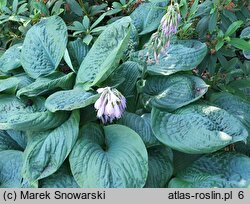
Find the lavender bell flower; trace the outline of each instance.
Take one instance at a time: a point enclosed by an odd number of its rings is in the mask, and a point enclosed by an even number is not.
[[[101,94],[101,95],[97,101],[95,102],[94,106],[97,111],[97,117],[102,120],[102,121],[104,124],[108,122],[112,123],[114,119],[120,119],[126,107],[126,100],[125,98],[117,89],[109,87],[105,87],[107,88],[100,88],[96,91]]]
[[[157,32],[154,33],[151,38],[149,42],[149,48],[153,50],[154,52],[154,57],[157,63],[159,60],[159,58],[162,53],[170,46],[170,41],[172,36],[176,34],[178,29],[178,25],[180,22],[181,18],[179,9],[179,5],[178,3],[174,3],[174,1],[171,1],[171,5],[168,8],[166,13],[161,20],[160,25],[158,28]]]

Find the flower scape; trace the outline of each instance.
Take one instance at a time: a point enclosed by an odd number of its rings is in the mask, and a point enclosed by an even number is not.
[[[250,187],[250,19],[249,1],[177,0],[121,0],[115,1],[47,0],[9,0],[0,2],[0,188],[7,188],[245,188]]]

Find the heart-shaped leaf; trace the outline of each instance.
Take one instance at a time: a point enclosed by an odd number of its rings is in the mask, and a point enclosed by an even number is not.
[[[195,40],[181,40],[175,42],[171,44],[169,48],[162,53],[158,62],[155,61],[153,53],[151,51],[150,54],[149,58],[147,61],[147,70],[150,74],[157,75],[169,75],[178,72],[191,70],[197,67],[202,61],[206,55],[207,51],[207,49],[206,44]],[[141,51],[140,51],[131,58],[133,59],[144,59],[148,51],[146,49]]]
[[[248,137],[248,133],[244,125],[235,117],[222,109],[204,104],[195,104],[187,106],[181,108],[172,113],[160,111],[159,109],[153,108],[152,113],[152,128],[155,135],[161,142],[179,151],[192,154],[198,154],[214,152],[230,144],[240,141],[244,141]]]
[[[152,130],[151,127],[151,114],[145,114],[141,116],[138,115],[133,113],[125,112],[122,117],[122,118],[117,121],[117,123],[128,127],[135,131],[142,139],[146,147],[154,146],[159,144],[159,142],[154,135]]]
[[[169,186],[171,188],[245,188],[250,186],[250,158],[244,155],[239,154],[234,152],[219,152],[211,154],[205,155],[197,160],[190,166],[180,172],[178,172],[177,176],[170,181]]]
[[[143,187],[146,181],[148,170],[148,158],[146,149],[139,135],[128,127],[120,125],[111,125],[102,127],[98,125],[90,123],[83,127],[80,132],[80,137],[77,142],[70,155],[70,165],[74,177],[80,187],[89,188],[87,187],[96,188],[128,188]]]
[[[63,123],[68,117],[68,113],[62,112],[52,113],[46,110],[44,106],[45,99],[38,97],[34,99],[19,99],[14,96],[1,95],[0,100],[0,129],[5,130],[10,129],[21,130],[38,131],[42,131],[57,127]]]
[[[28,144],[24,152],[24,162],[22,170],[23,177],[32,182],[49,176],[58,170],[70,152],[77,139],[79,130],[79,123],[80,117],[78,111],[74,111],[68,120],[60,126],[50,131],[30,133],[29,137]]]
[[[76,88],[72,90],[63,91],[59,91],[55,93],[48,97],[45,103],[46,108],[50,111],[53,112],[60,110],[70,111],[76,109],[83,108],[89,105],[94,103],[98,98],[100,94],[96,94],[93,92],[89,91],[87,92],[80,88]]]
[[[147,188],[161,188],[165,187],[165,186],[171,177],[173,173],[173,164],[171,159],[172,157],[172,153],[171,149],[165,146],[153,146],[155,147],[148,148],[149,164],[149,171],[146,183],[144,187]]]
[[[84,59],[80,67],[77,77],[77,84],[82,83],[87,91],[91,86],[98,84],[106,79],[114,70],[117,66],[127,46],[130,37],[131,29],[131,21],[130,17],[125,17],[116,21],[107,27],[98,38],[93,45],[87,55]]]
[[[197,77],[190,75],[174,75],[170,76],[151,76],[146,79],[145,85],[143,88],[143,92],[150,97],[145,103],[164,110],[171,111],[175,110],[179,108],[197,100],[203,96],[207,92],[208,88],[205,82],[201,79]]]
[[[24,87],[17,92],[17,97],[19,97],[23,95],[27,96],[32,97],[48,93],[48,91],[53,90],[57,89],[55,88],[66,89],[70,89],[73,87],[75,78],[74,73],[70,73],[66,75],[60,72],[56,72],[46,77],[40,77],[34,82],[29,85]]]
[[[21,54],[22,44],[15,44],[6,51],[0,58],[0,71],[4,72],[8,72],[21,66],[20,58]]]
[[[58,16],[53,16],[42,20],[35,25],[31,27],[27,33],[23,44],[21,56],[21,63],[25,71],[29,76],[33,78],[37,78],[40,76],[49,74],[55,70],[59,64],[65,52],[67,44],[67,39],[68,37],[67,32],[67,28],[63,20]]]

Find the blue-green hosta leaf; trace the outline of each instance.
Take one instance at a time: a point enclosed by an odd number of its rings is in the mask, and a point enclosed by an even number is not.
[[[135,94],[136,84],[137,80],[139,79],[141,74],[140,73],[139,64],[135,62],[129,61],[127,61],[121,65],[116,71],[112,77],[111,75],[111,80],[123,79],[121,83],[117,88],[124,96],[130,96],[134,94]]]
[[[243,124],[247,127],[249,134],[250,134],[250,103],[247,101],[237,96],[231,94],[229,93],[224,92],[220,93],[214,94],[210,96],[210,101],[220,108],[224,109],[239,119],[240,119]],[[241,142],[236,144],[236,150],[246,154],[250,156],[250,136],[247,139],[247,143],[245,144]]]
[[[22,44],[15,44],[6,51],[0,58],[0,71],[4,72],[8,72],[21,66],[20,59],[21,54]]]
[[[197,77],[190,75],[174,75],[170,76],[151,76],[146,79],[145,85],[143,88],[144,93],[150,98],[145,103],[164,110],[171,111],[175,110],[199,99],[207,92],[208,88],[205,82],[201,79]]]
[[[150,56],[147,65],[147,70],[150,74],[157,75],[168,75],[181,71],[186,71],[191,70],[197,67],[202,61],[206,55],[207,51],[207,49],[206,44],[195,40],[183,40],[181,41],[177,41],[174,43],[170,45],[169,49],[164,52],[160,57],[159,62],[155,62],[153,55],[153,52]],[[147,50],[143,50],[138,52],[138,57],[141,58],[145,58],[145,53],[146,55]]]
[[[117,123],[128,127],[135,131],[142,139],[146,147],[154,146],[159,144],[159,142],[154,135],[152,130],[151,127],[151,114],[145,114],[141,116],[138,115],[133,113],[125,112],[122,117],[122,118],[117,121]]]
[[[171,188],[224,188],[244,188],[250,186],[250,158],[244,155],[233,152],[219,152],[211,154],[205,155],[197,160],[190,166],[180,172],[178,172],[177,176],[170,181],[169,186]]]
[[[130,16],[132,18],[133,22],[133,23],[137,29],[139,34],[141,35],[149,33],[157,29],[159,25],[162,18],[166,12],[164,8],[167,4],[167,2],[165,1],[160,1],[162,2],[152,3],[144,3],[139,6]]]
[[[244,50],[243,53],[245,57],[245,58],[250,60],[250,51],[249,50],[245,51],[247,50]],[[250,45],[250,40],[249,43]]]
[[[57,127],[65,121],[68,117],[68,113],[62,112],[52,113],[46,110],[45,106],[44,108],[45,99],[38,97],[34,99],[23,99],[21,100],[15,97],[16,96],[1,95],[0,100],[0,129],[5,130],[13,129],[16,130],[42,131]]]
[[[85,87],[85,89],[89,89],[92,86],[98,84],[106,79],[114,70],[118,64],[121,58],[129,40],[131,31],[131,21],[130,17],[125,17],[121,19],[116,21],[107,27],[98,38],[93,45],[87,55],[84,59],[80,67],[77,77],[77,84],[82,83]]]
[[[240,141],[244,141],[248,137],[248,133],[244,125],[235,117],[222,109],[204,104],[195,104],[193,105],[189,105],[181,108],[172,113],[160,111],[159,109],[153,108],[152,113],[152,128],[155,135],[161,142],[172,148],[185,153],[196,154],[209,153],[214,152],[230,144]]]
[[[17,88],[19,83],[19,79],[15,77],[9,77],[11,78],[1,79],[0,80],[0,92],[13,90],[14,93],[16,89]]]
[[[52,73],[56,69],[60,62],[65,52],[67,43],[67,28],[63,20],[58,16],[53,16],[42,20],[37,24],[32,27],[27,33],[23,44],[21,56],[21,63],[25,71],[30,77],[34,78],[38,78],[39,76],[46,75]]]
[[[24,162],[22,172],[23,177],[32,182],[49,176],[58,170],[70,152],[77,139],[79,130],[79,122],[80,118],[79,113],[77,110],[73,112],[68,120],[60,126],[51,131],[39,132],[30,133],[29,137],[28,144],[24,152]]]
[[[75,75],[74,73],[70,73],[66,75],[60,72],[55,72],[50,75],[45,77],[40,77],[36,79],[36,81],[27,86],[24,87],[17,92],[17,97],[19,97],[23,95],[27,96],[32,97],[48,93],[48,91],[58,89],[56,88],[65,89],[70,89],[73,87],[75,79]]]
[[[73,175],[79,186],[86,188],[90,187],[107,188],[130,188],[143,187],[146,181],[148,170],[148,158],[146,149],[139,135],[128,127],[120,125],[111,125],[102,127],[96,124],[89,123],[80,130],[80,136],[70,155],[70,164]]]
[[[27,145],[27,141],[26,132],[22,131],[8,130],[6,130],[6,131],[11,138],[22,148],[23,151],[25,149]]]
[[[74,179],[74,178],[68,166],[64,165],[62,165],[59,170],[50,176],[46,178],[39,180],[39,187],[42,188],[77,188],[79,187]]]
[[[229,83],[230,90],[234,89],[233,90],[233,94],[234,93],[238,95],[240,94],[240,96],[245,98],[249,100],[250,102],[250,78],[246,78],[248,79],[235,80]]]
[[[173,162],[174,170],[173,174],[176,175],[177,173],[191,165],[192,163],[202,156],[202,154],[187,154],[182,152],[176,151],[178,150],[173,150]]]
[[[238,96],[230,94],[231,93],[222,92],[220,93],[216,93],[211,95],[210,97],[210,101],[217,106],[225,110],[238,118],[250,129],[250,103],[247,101],[243,99]]]
[[[17,89],[18,90],[24,87],[29,85],[30,84],[34,82],[34,79],[30,78],[26,73],[21,73],[14,76],[19,80],[17,81],[19,81]]]
[[[73,67],[77,72],[82,62],[86,56],[89,50],[89,46],[84,43],[83,42],[81,39],[77,39],[77,40],[69,42],[67,47],[68,49],[69,55],[71,59]]]
[[[14,150],[6,150],[0,152],[0,188],[20,188],[22,185],[22,181],[21,170],[23,159],[23,152]]]
[[[80,88],[76,88],[72,90],[63,91],[59,91],[55,93],[48,97],[45,103],[46,108],[50,111],[53,112],[60,110],[70,111],[76,109],[83,108],[89,105],[94,103],[98,98],[100,94],[96,94],[93,92],[89,91],[87,92]]]
[[[7,150],[22,150],[22,148],[18,145],[16,141],[12,139],[8,133],[6,131],[0,130],[0,151]]]
[[[172,150],[169,148],[165,146],[157,146],[149,148],[148,149],[148,155],[149,171],[146,183],[144,187],[147,188],[161,188],[165,187],[165,186],[171,177],[173,173],[173,164],[171,159],[172,155]]]

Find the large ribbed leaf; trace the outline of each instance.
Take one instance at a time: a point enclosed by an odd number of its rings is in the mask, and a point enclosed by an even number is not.
[[[74,73],[70,73],[66,75],[60,72],[56,72],[46,77],[40,77],[34,82],[29,85],[24,87],[17,92],[17,96],[19,97],[22,95],[32,97],[48,93],[48,91],[53,90],[55,90],[59,88],[62,89],[70,89],[73,87],[75,79],[75,75]]]
[[[4,72],[8,72],[21,66],[20,59],[21,52],[22,46],[22,44],[15,44],[6,51],[0,58],[0,71]]]
[[[210,97],[210,101],[217,106],[223,109],[224,109],[233,115],[237,117],[250,129],[250,103],[247,101],[237,96],[225,92],[221,92],[221,93],[212,94]]]
[[[169,187],[174,188],[185,188],[189,187],[196,188],[241,188],[250,187],[250,158],[244,155],[239,154],[234,152],[219,152],[210,154],[203,156],[197,160],[189,167],[180,172],[178,172],[177,176],[170,181]]]
[[[247,128],[250,135],[250,104],[248,101],[247,101],[237,96],[227,93],[223,92],[221,93],[214,94],[210,96],[210,101],[216,105],[217,106],[226,110],[237,118],[242,121],[242,122]],[[250,156],[250,136],[247,139],[247,144],[241,143],[237,143],[236,146],[236,150],[246,154]]]
[[[191,165],[192,165],[192,163],[203,155],[204,154],[187,154],[182,152],[176,151],[178,150],[173,150],[173,162],[174,170],[173,174],[176,175],[177,173]]]
[[[105,188],[128,188],[143,187],[146,181],[148,170],[148,158],[146,149],[139,135],[128,127],[120,125],[111,125],[102,127],[98,125],[89,123],[83,127],[80,132],[80,137],[70,155],[70,164],[73,175],[79,186],[86,188],[90,187]]]
[[[144,187],[147,188],[161,188],[165,187],[165,186],[171,177],[173,172],[172,155],[172,150],[169,148],[165,146],[157,146],[149,148],[148,149],[148,155],[149,171],[146,183]]]
[[[41,131],[46,130],[57,127],[61,124],[68,118],[68,114],[64,112],[52,113],[46,110],[44,106],[45,99],[38,97],[34,99],[23,99],[21,100],[15,97],[16,96],[1,95],[0,100],[0,129],[6,130],[7,129],[24,130],[37,131]]]
[[[70,111],[76,109],[83,108],[91,104],[92,104],[98,99],[99,95],[92,92],[91,91],[87,92],[80,88],[76,88],[72,90],[63,91],[59,91],[55,93],[48,97],[45,103],[46,108],[51,112],[55,112],[59,110],[63,110]]]
[[[23,44],[21,56],[21,63],[23,67],[27,74],[33,78],[38,78],[39,76],[46,75],[52,72],[56,69],[60,62],[65,52],[67,43],[67,28],[63,20],[58,16],[53,16],[42,20],[37,24],[32,27],[27,33]]]
[[[139,34],[141,35],[149,33],[157,29],[159,25],[162,18],[166,12],[165,11],[164,6],[166,6],[168,2],[166,1],[161,1],[161,3],[144,3],[139,6],[130,16],[132,18],[133,22],[133,23],[138,31]]]
[[[113,76],[109,77],[114,80],[121,79],[123,79],[123,81],[117,88],[125,97],[128,96],[135,94],[136,87],[136,83],[139,78],[141,74],[140,73],[139,64],[135,62],[129,61],[127,61],[121,65],[116,71]]]
[[[208,88],[205,82],[201,79],[197,77],[190,75],[174,75],[170,76],[151,76],[146,79],[145,85],[143,88],[144,93],[149,96],[149,100],[146,101],[146,104],[150,104],[155,107],[169,111],[172,111],[197,100],[203,96],[207,92]]]
[[[86,89],[103,81],[112,73],[118,64],[121,58],[129,40],[131,31],[131,21],[130,17],[124,17],[108,26],[97,39],[84,59],[80,67],[77,77],[77,83],[83,83]]]
[[[14,141],[6,131],[0,130],[0,151],[7,150],[22,150],[22,149],[15,140]]]
[[[154,58],[153,53],[150,55],[147,66],[147,70],[150,74],[161,75],[168,75],[181,71],[185,71],[194,69],[195,67],[199,65],[205,56],[206,56],[207,50],[206,44],[195,40],[185,40],[181,41],[178,41],[170,45],[169,49],[164,52],[160,57],[159,62],[155,62]],[[141,50],[143,51],[139,51],[138,56],[140,58],[144,58],[146,54],[147,50]]]
[[[154,135],[151,128],[151,114],[145,114],[141,116],[138,115],[133,113],[125,112],[120,120],[117,121],[118,124],[124,125],[130,128],[136,132],[137,132],[140,137],[141,137],[143,141],[147,148],[148,147],[153,146],[159,144],[159,142]]]
[[[194,154],[208,153],[216,151],[230,144],[240,141],[244,141],[248,137],[248,133],[244,125],[235,117],[222,109],[204,104],[195,104],[180,108],[173,113],[164,112],[159,110],[160,109],[153,108],[152,115],[152,128],[155,135],[160,141],[174,149],[187,153]]]
[[[59,170],[50,176],[46,178],[39,180],[39,187],[42,188],[78,188],[78,186],[72,175],[70,170],[69,167],[65,164],[61,166]]]
[[[82,62],[87,54],[89,50],[89,46],[84,43],[83,42],[81,39],[77,39],[77,40],[69,42],[67,47],[68,49],[69,55],[71,59],[74,70],[78,71],[79,68]]]
[[[22,170],[23,177],[33,182],[39,179],[44,178],[49,176],[58,170],[70,152],[77,139],[79,130],[79,123],[80,117],[78,111],[74,111],[68,120],[60,126],[51,131],[39,132],[30,133],[29,137],[28,144],[24,152],[24,162]]]
[[[23,157],[23,152],[14,150],[6,150],[0,152],[0,188],[19,188],[22,186],[22,182],[21,169],[23,160],[22,155]]]

